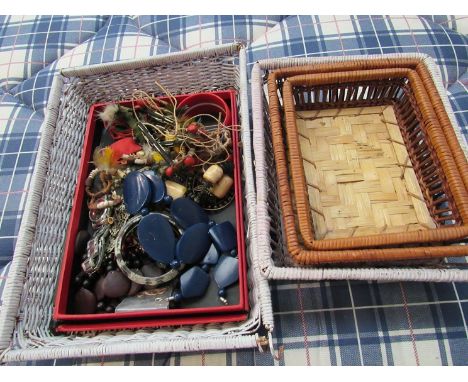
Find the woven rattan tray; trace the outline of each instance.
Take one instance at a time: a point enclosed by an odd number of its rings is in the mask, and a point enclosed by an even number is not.
[[[465,226],[467,193],[448,143],[417,72],[406,68],[394,68],[351,72],[311,74],[294,77],[280,83],[283,92],[290,170],[290,175],[285,161],[276,76],[269,79],[270,109],[274,147],[288,248],[295,258],[302,262],[321,262],[374,261],[434,257],[466,255],[465,247],[431,247],[362,249],[382,246],[432,243],[464,239],[468,233]],[[323,256],[315,250],[352,249],[359,249],[348,253],[328,253]],[[298,238],[295,227],[293,205],[296,210],[302,238]],[[404,139],[398,132],[390,104],[394,106]],[[294,188],[294,201],[288,200],[290,180]],[[362,107],[381,105],[387,107],[368,109],[363,114]],[[311,113],[314,109],[326,109],[325,114]],[[343,110],[351,106],[359,106],[361,110]],[[354,133],[350,122],[355,124]],[[296,115],[296,108],[302,112]]]

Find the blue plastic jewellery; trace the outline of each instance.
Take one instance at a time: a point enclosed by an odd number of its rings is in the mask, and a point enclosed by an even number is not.
[[[123,201],[128,212],[133,216],[122,227],[116,238],[115,255],[117,265],[128,278],[138,284],[158,286],[175,278],[180,272],[184,271],[180,276],[180,288],[167,300],[175,302],[204,295],[211,281],[210,270],[213,266],[213,278],[219,289],[218,294],[222,302],[227,304],[225,288],[237,282],[239,275],[236,232],[232,224],[228,221],[218,224],[210,220],[205,210],[189,198],[182,197],[174,200],[167,194],[164,180],[152,170],[130,171],[123,180]],[[171,270],[159,277],[145,277],[129,268],[122,257],[122,244],[127,234],[135,228],[140,246],[157,263]],[[157,211],[150,212],[149,206],[157,207]]]

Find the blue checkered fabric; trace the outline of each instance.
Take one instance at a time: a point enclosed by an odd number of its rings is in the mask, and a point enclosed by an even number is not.
[[[255,61],[263,58],[419,52],[431,55],[439,66],[448,95],[463,134],[468,138],[468,52],[467,48],[468,16],[254,16],[0,16],[0,297],[7,278],[41,135],[41,126],[54,73],[61,68],[136,58],[238,41],[246,43],[249,70]],[[36,362],[32,364],[80,365],[101,364],[159,365],[468,365],[468,285],[452,283],[393,283],[340,281],[313,283],[287,282],[270,282],[275,316],[274,346],[281,356],[278,361],[256,349],[250,350],[188,354],[151,354]]]

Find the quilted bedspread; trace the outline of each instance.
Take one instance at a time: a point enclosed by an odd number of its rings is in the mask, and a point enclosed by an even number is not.
[[[445,86],[455,114],[464,135],[468,137],[468,36],[468,16],[300,16],[0,16],[0,302],[22,217],[41,136],[41,127],[54,73],[61,68],[144,57],[237,41],[247,45],[248,73],[256,60],[288,56],[302,57],[410,52],[425,53],[433,57],[440,68]],[[468,365],[468,285],[452,283],[409,283],[341,282],[270,282],[275,316],[274,348],[284,350],[279,360],[256,349],[250,350],[188,354],[150,354],[38,362],[33,364],[61,364],[218,365]]]

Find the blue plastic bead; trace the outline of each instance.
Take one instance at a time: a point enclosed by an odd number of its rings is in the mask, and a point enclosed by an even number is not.
[[[219,255],[217,250],[213,243],[209,249],[202,261],[202,264],[214,265],[218,262],[219,258]]]
[[[170,208],[171,214],[178,224],[184,229],[186,229],[191,226],[198,223],[204,223],[208,224],[209,220],[208,216],[204,209],[196,203],[189,198],[181,197],[173,201]]]
[[[203,259],[209,250],[211,245],[211,239],[208,233],[209,228],[207,223],[198,223],[189,227],[180,238],[176,246],[176,258],[185,264],[197,264]]]
[[[181,294],[184,299],[189,298],[193,298],[202,296],[206,291],[209,285],[210,281],[210,276],[199,267],[198,266],[194,266],[180,276],[180,288]]]
[[[151,198],[151,187],[150,182],[146,176],[139,172],[134,171],[127,174],[123,182],[123,198],[124,202],[127,212],[133,215],[138,213],[144,207],[150,202]]]
[[[178,269],[181,265],[180,261],[179,261],[175,259],[170,262],[170,267],[174,269]]]
[[[166,195],[166,187],[163,179],[152,170],[147,170],[142,172],[148,179],[150,183],[151,191],[151,203],[158,204],[163,201]]]
[[[231,249],[230,256],[232,257],[236,257],[237,255],[237,249],[233,249],[232,251]]]
[[[141,214],[141,215],[145,216],[149,214],[149,209],[147,207],[143,207],[140,212]]]
[[[139,223],[137,229],[137,233],[140,244],[148,255],[154,260],[167,265],[171,263],[175,258],[176,239],[172,227],[166,217],[157,213],[152,213],[143,217]]]
[[[231,222],[225,221],[210,228],[209,233],[215,246],[221,254],[229,252],[237,247],[237,239],[236,232]]]
[[[220,259],[213,272],[214,277],[215,281],[220,289],[225,288],[233,284],[238,280],[239,276],[238,263],[238,259],[225,255],[221,255]]]
[[[168,206],[170,206],[173,200],[172,196],[168,195],[166,195],[165,197],[164,195],[163,202]]]
[[[226,297],[226,293],[225,289],[222,288],[218,290],[218,296],[221,297]]]
[[[216,225],[216,222],[212,220],[211,219],[208,223],[209,227],[211,228]]]

